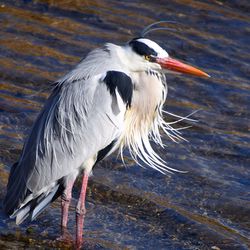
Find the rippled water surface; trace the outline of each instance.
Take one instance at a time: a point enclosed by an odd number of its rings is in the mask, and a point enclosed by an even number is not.
[[[101,0],[91,1],[66,0],[60,1],[38,0],[0,1],[0,47],[1,119],[0,202],[3,198],[11,165],[19,156],[25,138],[29,132],[33,122],[50,92],[51,83],[71,69],[87,52],[107,42],[123,44],[138,34],[146,25],[159,20],[174,20],[181,24],[170,25],[177,31],[164,31],[152,33],[149,37],[160,43],[172,56],[198,66],[211,75],[210,80],[181,75],[167,75],[169,92],[165,107],[169,111],[183,116],[197,110],[193,117],[200,121],[196,123],[183,123],[179,126],[193,126],[182,133],[188,141],[177,144],[164,137],[165,149],[155,148],[171,167],[189,172],[184,174],[163,175],[153,170],[140,168],[126,156],[127,167],[124,167],[120,159],[115,154],[96,166],[87,191],[87,214],[85,223],[84,242],[85,249],[247,249],[250,245],[250,132],[249,124],[250,110],[250,52],[250,1],[180,1],[105,1]],[[59,235],[60,209],[60,202],[56,200],[36,221],[17,226],[0,211],[0,249],[43,247],[44,248],[63,247],[52,241]],[[70,211],[70,231],[74,233],[74,209],[80,186],[78,181],[74,191],[74,198]],[[173,119],[167,116],[167,121]]]

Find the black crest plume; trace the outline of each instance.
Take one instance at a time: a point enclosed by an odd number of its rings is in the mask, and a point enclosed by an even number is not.
[[[177,30],[173,28],[163,27],[158,27],[156,26],[164,23],[177,24],[179,23],[175,21],[157,21],[159,22],[155,22],[145,27],[142,31],[140,35],[140,37],[145,37],[146,35],[147,34],[154,31],[161,30],[175,31]]]

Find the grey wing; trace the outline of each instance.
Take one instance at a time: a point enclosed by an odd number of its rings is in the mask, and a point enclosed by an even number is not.
[[[12,167],[9,179],[6,196],[4,202],[4,206],[6,213],[10,215],[14,213],[14,217],[19,210],[28,204],[32,204],[32,201],[37,201],[28,210],[32,209],[47,196],[54,194],[49,199],[48,203],[61,193],[63,188],[59,182],[62,178],[69,175],[77,170],[88,159],[95,156],[112,142],[118,138],[122,130],[125,111],[131,101],[132,95],[132,84],[130,78],[123,73],[111,71],[103,75],[99,75],[88,79],[83,79],[72,82],[65,82],[57,85],[42,111],[38,117],[33,127],[30,135],[25,145],[19,161]],[[123,78],[122,82],[129,82],[123,86],[119,81],[121,75]],[[38,199],[41,195],[43,199]]]

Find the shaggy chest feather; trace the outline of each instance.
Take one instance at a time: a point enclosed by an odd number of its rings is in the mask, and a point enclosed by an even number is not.
[[[159,73],[155,73],[141,72],[133,75],[134,83],[134,88],[132,101],[131,108],[126,111],[124,123],[124,130],[121,137],[121,148],[127,146],[129,149],[132,156],[141,158],[146,157],[152,149],[149,142],[149,135],[154,134],[158,137],[160,137],[159,130],[158,126],[160,126],[159,122],[161,119],[161,109],[166,97],[166,89],[164,85],[165,81],[162,82],[162,77]],[[145,147],[149,148],[145,151]]]

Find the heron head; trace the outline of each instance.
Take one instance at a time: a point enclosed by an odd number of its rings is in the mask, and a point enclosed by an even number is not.
[[[208,74],[194,67],[172,58],[169,55],[166,51],[155,42],[149,39],[145,38],[135,38],[128,43],[130,49],[131,47],[134,58],[132,58],[139,67],[147,69],[161,70],[165,71],[169,71],[188,74],[198,76],[208,77]]]

